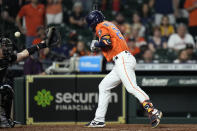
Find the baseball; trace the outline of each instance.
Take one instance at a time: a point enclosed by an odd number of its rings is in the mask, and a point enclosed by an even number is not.
[[[16,33],[15,31],[15,35],[14,33],[15,37],[20,37],[21,33],[17,31]]]

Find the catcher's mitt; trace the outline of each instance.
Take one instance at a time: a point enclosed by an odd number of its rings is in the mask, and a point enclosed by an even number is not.
[[[49,47],[53,47],[59,44],[60,44],[61,40],[60,32],[54,27],[50,27],[48,28],[46,34],[47,32],[46,36],[47,35],[46,41],[44,42],[46,42],[46,46]]]

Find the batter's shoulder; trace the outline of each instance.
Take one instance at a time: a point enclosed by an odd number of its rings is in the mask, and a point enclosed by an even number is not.
[[[106,23],[102,22],[98,24],[97,23],[96,30],[102,29],[100,28],[105,28],[105,25],[104,24]]]

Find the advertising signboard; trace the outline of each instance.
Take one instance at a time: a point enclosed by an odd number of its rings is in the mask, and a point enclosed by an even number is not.
[[[102,61],[103,57],[101,56],[83,56],[81,57],[80,57],[79,61],[79,65],[78,67],[80,72],[101,72],[102,70]]]
[[[103,79],[104,75],[63,75],[61,76],[50,76],[46,77],[36,76],[27,76],[26,79],[26,124],[38,124],[57,123],[55,124],[62,123],[68,123],[87,122],[93,119],[95,111],[97,107],[98,101],[98,85],[102,79]],[[125,89],[120,85],[111,91],[111,98],[106,118],[106,121],[114,123],[125,123]]]

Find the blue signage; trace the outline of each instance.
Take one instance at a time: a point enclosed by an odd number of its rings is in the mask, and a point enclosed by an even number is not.
[[[102,70],[102,61],[103,57],[101,56],[82,56],[82,58],[81,56],[79,60],[79,64],[78,68],[80,72],[101,72]]]

